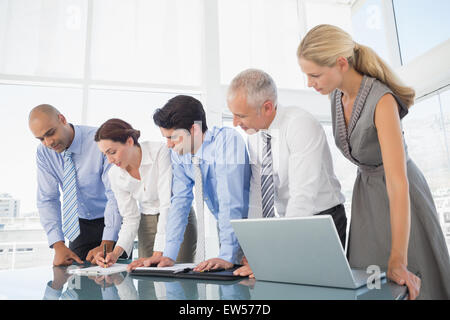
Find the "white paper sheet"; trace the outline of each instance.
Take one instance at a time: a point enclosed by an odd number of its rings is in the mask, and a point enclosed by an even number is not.
[[[68,272],[69,274],[86,275],[105,275],[117,273],[122,272],[127,270],[127,264],[120,264],[116,263],[110,267],[106,268],[99,266],[85,268],[73,267],[69,267]]]

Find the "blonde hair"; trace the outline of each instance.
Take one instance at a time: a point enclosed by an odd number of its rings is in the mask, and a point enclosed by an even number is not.
[[[415,91],[410,87],[404,86],[388,65],[369,47],[356,43],[347,32],[335,26],[323,24],[317,26],[310,30],[302,40],[297,51],[297,57],[311,61],[321,66],[333,67],[339,57],[345,57],[353,68],[360,73],[377,79],[387,85],[392,91],[408,108],[414,104]]]

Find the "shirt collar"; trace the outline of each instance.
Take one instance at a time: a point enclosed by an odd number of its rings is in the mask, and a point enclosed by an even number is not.
[[[150,147],[148,143],[146,142],[142,142],[144,143],[140,143],[141,150],[142,156],[141,162],[141,166],[144,165],[148,165],[153,163],[154,161],[151,156],[150,153]]]
[[[280,124],[282,116],[282,111],[283,111],[282,107],[278,106],[276,110],[276,114],[272,122],[269,127],[268,131],[275,129],[279,129],[280,128]]]
[[[205,132],[203,142],[199,149],[197,151],[194,156],[200,158],[198,159],[203,159],[204,146],[208,145],[213,139],[214,137],[212,130],[209,130],[209,129]],[[192,162],[192,154],[190,154],[189,153],[191,162]]]
[[[259,130],[260,135],[262,138],[263,134],[264,133],[269,134],[272,138],[277,135],[276,133],[281,127],[281,121],[283,108],[278,105],[275,116],[268,129],[263,129]]]
[[[71,124],[70,125],[74,131],[74,137],[72,142],[70,146],[65,150],[68,152],[75,154],[81,154],[82,146],[82,134],[81,129],[79,126],[75,126]]]

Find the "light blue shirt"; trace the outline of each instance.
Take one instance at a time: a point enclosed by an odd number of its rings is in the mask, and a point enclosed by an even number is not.
[[[79,218],[90,220],[104,218],[105,227],[103,233],[103,240],[117,241],[118,235],[122,221],[113,192],[111,191],[107,173],[110,167],[106,158],[99,150],[94,139],[97,128],[84,126],[73,126],[75,131],[73,142],[67,150],[73,153],[72,158],[74,162],[77,175],[77,201]],[[52,247],[55,242],[64,241],[64,235],[62,229],[62,220],[60,194],[62,188],[64,169],[63,171],[64,160],[62,155],[40,144],[37,149],[37,180],[38,184],[37,197],[37,205],[41,223],[47,235],[49,246]]]
[[[247,218],[248,213],[249,191],[251,172],[247,150],[243,138],[232,128],[219,128],[215,127],[206,131],[202,145],[195,155],[200,159],[200,166],[202,174],[204,200],[211,212],[218,221],[220,246],[219,257],[229,262],[238,263],[239,244],[230,223],[230,219],[240,219]],[[168,214],[166,230],[166,242],[164,255],[176,261],[180,246],[182,242],[190,210],[193,200],[193,187],[195,183],[195,174],[192,162],[192,154],[186,154],[182,156],[171,150],[173,173],[171,206]]]

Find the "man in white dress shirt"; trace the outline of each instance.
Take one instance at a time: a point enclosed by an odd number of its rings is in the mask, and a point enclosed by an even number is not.
[[[298,107],[280,107],[277,103],[277,89],[272,77],[263,71],[255,69],[248,69],[238,74],[230,84],[227,96],[228,107],[233,114],[233,124],[242,128],[248,135],[248,144],[252,173],[250,188],[249,218],[292,217],[328,214],[332,216],[342,244],[345,248],[346,229],[347,221],[343,204],[345,199],[340,189],[340,184],[334,173],[331,155],[324,130],[318,121],[309,113]],[[243,267],[235,271],[235,275],[253,275],[245,257]]]

